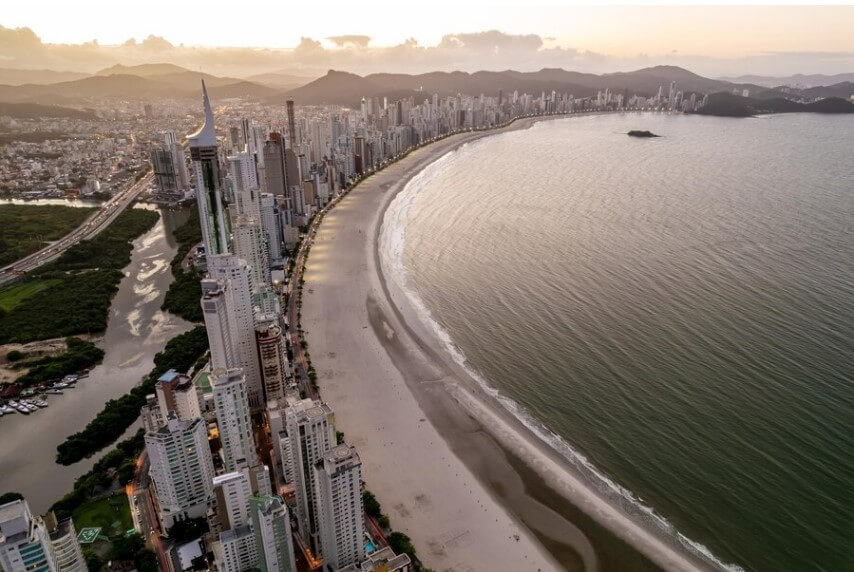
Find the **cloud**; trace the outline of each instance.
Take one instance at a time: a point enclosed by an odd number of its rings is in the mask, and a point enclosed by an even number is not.
[[[370,36],[362,35],[341,35],[337,36],[333,36],[326,38],[339,47],[346,47],[350,46],[360,48],[367,48],[371,39]]]
[[[333,45],[327,47],[319,40],[304,36],[295,48],[277,49],[206,47],[175,45],[165,38],[151,35],[140,41],[131,39],[120,45],[106,46],[91,42],[80,44],[46,44],[28,28],[11,29],[0,26],[0,60],[4,67],[23,69],[50,69],[93,72],[118,63],[128,65],[157,62],[166,62],[223,76],[244,77],[263,72],[279,71],[306,76],[324,74],[328,68],[362,74],[378,72],[405,73],[422,73],[430,71],[467,71],[515,69],[521,71],[560,67],[568,70],[597,73],[623,71],[661,64],[679,65],[701,74],[714,77],[752,73],[774,74],[807,73],[839,73],[854,68],[854,52],[765,53],[737,59],[710,58],[674,52],[661,55],[644,54],[628,57],[616,57],[579,48],[558,45],[554,38],[544,38],[535,34],[508,34],[497,30],[447,34],[435,45],[421,45],[412,37],[394,46],[370,46],[370,36],[342,35],[324,38]]]

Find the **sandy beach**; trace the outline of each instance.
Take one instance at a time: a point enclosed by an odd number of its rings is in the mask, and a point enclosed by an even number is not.
[[[425,565],[435,570],[700,570],[702,566],[632,521],[576,478],[566,460],[544,443],[479,386],[445,351],[433,332],[425,326],[403,292],[384,276],[378,247],[383,215],[395,195],[424,167],[462,144],[497,131],[459,134],[422,148],[364,181],[326,215],[317,232],[306,267],[302,323],[318,375],[321,394],[335,412],[337,428],[345,433],[346,441],[357,447],[363,463],[363,477],[390,517],[393,528],[408,533]],[[521,119],[504,129],[528,128],[535,119]]]

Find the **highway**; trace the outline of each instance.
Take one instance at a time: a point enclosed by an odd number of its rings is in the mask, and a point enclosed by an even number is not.
[[[31,271],[46,263],[55,259],[67,250],[82,240],[93,238],[105,228],[143,192],[152,183],[154,171],[150,171],[137,182],[117,194],[101,206],[99,210],[73,231],[59,240],[32,254],[0,269],[0,285],[10,281],[23,274]]]

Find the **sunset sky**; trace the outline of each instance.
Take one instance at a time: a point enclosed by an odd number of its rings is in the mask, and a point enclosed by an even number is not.
[[[546,2],[536,6],[515,1],[413,2],[254,0],[246,2],[150,0],[130,3],[87,0],[52,2],[33,0],[25,2],[6,2],[0,17],[0,25],[8,29],[28,27],[46,44],[77,44],[94,40],[103,45],[119,45],[134,37],[139,43],[152,34],[176,46],[295,48],[307,38],[319,43],[315,48],[356,50],[366,57],[372,49],[407,46],[452,48],[461,35],[495,29],[514,39],[506,47],[501,41],[484,47],[494,56],[490,63],[500,66],[505,60],[498,52],[517,50],[532,37],[538,37],[537,52],[558,48],[584,54],[575,67],[598,72],[597,63],[623,69],[650,59],[694,60],[709,73],[727,73],[727,61],[732,73],[761,73],[756,67],[768,61],[776,74],[787,60],[794,71],[851,71],[854,51],[854,6],[813,7],[781,6],[740,7],[724,6],[575,6],[560,2]],[[519,66],[524,59],[508,57],[505,64]],[[0,60],[3,56],[3,39],[0,35]],[[822,69],[801,69],[809,64]]]

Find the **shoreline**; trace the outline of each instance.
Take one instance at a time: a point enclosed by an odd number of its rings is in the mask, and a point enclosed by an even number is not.
[[[417,439],[408,439],[408,433],[422,430],[425,419],[444,443],[430,442],[430,449],[449,450],[468,470],[463,487],[479,484],[478,496],[487,495],[493,511],[499,510],[520,528],[527,542],[508,540],[515,552],[525,551],[541,562],[537,567],[579,570],[701,570],[705,567],[641,527],[582,482],[569,462],[511,413],[449,356],[435,333],[430,331],[399,286],[385,275],[381,259],[380,242],[386,209],[410,181],[430,165],[463,145],[490,135],[531,127],[538,121],[571,117],[569,115],[520,118],[510,124],[494,130],[458,134],[411,152],[407,157],[362,182],[326,216],[318,231],[306,271],[307,292],[303,322],[315,354],[322,392],[338,415],[340,405],[349,400],[339,416],[348,441],[357,446],[367,466],[365,479],[389,511],[394,526],[410,535],[428,567],[481,570],[489,559],[491,569],[511,569],[507,554],[496,555],[494,542],[480,537],[495,534],[486,531],[465,548],[481,558],[468,560],[463,567],[453,559],[464,557],[437,537],[407,510],[399,510],[400,500],[416,494],[421,481],[395,491],[373,475],[370,465],[386,466],[407,453],[401,446],[392,452],[363,447],[371,430],[370,403],[359,404],[352,391],[393,390],[399,401],[405,399],[399,389],[404,388],[421,414],[420,419],[397,420],[392,427],[380,426],[407,442],[406,447],[417,446]],[[368,381],[339,360],[342,350],[349,360],[369,358],[366,370],[385,371],[391,379]],[[334,306],[361,302],[361,307],[347,309],[349,320],[340,316],[324,318],[327,302],[336,298]],[[347,280],[336,289],[332,273],[361,255],[363,259],[351,264]],[[440,526],[452,526],[455,506],[451,503],[430,518],[448,521]],[[336,241],[339,233],[359,226],[356,237]],[[339,377],[349,377],[352,387],[341,387]],[[402,469],[387,469],[406,478]],[[434,479],[436,474],[425,474],[420,480]],[[487,501],[478,497],[478,509]],[[314,307],[320,297],[321,308]]]

